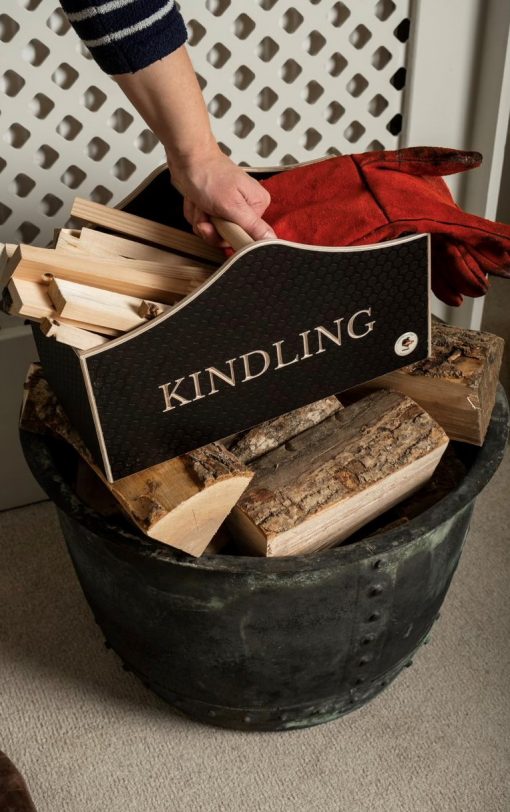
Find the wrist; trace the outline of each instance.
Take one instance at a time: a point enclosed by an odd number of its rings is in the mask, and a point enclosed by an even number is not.
[[[212,159],[214,159],[223,154],[220,149],[212,133],[209,136],[197,143],[180,149],[174,145],[167,145],[163,144],[165,150],[166,158],[170,171],[185,171],[199,163]]]

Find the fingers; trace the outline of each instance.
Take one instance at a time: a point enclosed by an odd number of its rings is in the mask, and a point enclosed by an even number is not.
[[[380,168],[386,168],[416,175],[442,176],[457,173],[478,167],[482,161],[482,154],[472,151],[466,151],[437,147],[411,147],[393,151],[380,151],[372,154],[368,153],[356,157],[363,166],[374,165]]]

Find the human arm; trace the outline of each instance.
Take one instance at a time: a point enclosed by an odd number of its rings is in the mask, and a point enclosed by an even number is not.
[[[75,0],[61,0],[61,4],[70,21],[100,67],[112,76],[163,144],[174,185],[184,196],[184,213],[194,230],[212,244],[223,243],[209,220],[209,215],[222,217],[238,224],[254,239],[274,236],[274,231],[260,218],[270,201],[269,193],[255,180],[222,153],[212,133],[207,109],[185,45],[186,31],[183,21],[172,0]]]

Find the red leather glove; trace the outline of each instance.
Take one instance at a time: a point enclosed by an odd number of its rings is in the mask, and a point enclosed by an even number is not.
[[[261,182],[271,195],[271,202],[263,216],[281,239],[309,244],[346,246],[376,243],[412,233],[430,232],[432,236],[432,289],[439,298],[451,305],[460,305],[464,295],[475,297],[487,293],[487,273],[510,277],[510,226],[493,222],[465,212],[457,206],[441,176],[459,172],[479,166],[483,157],[478,153],[431,147],[418,147],[391,151],[381,151],[335,157],[280,172]]]

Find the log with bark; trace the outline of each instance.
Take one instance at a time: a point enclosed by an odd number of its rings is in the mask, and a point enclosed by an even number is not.
[[[270,556],[285,556],[320,550],[339,543],[359,527],[418,489],[430,478],[448,443],[447,435],[424,410],[409,398],[397,393],[380,391],[352,404],[251,463],[256,475],[251,485],[238,502],[228,520],[233,531],[250,552]]]
[[[82,457],[104,484],[129,518],[148,536],[192,555],[199,556],[204,552],[228,514],[253,477],[253,473],[222,445],[215,443],[110,483],[95,464],[88,450],[70,423],[45,379],[39,365],[32,365],[26,382],[20,428],[38,433],[49,432],[65,440]]]
[[[419,403],[443,428],[450,438],[479,446],[483,443],[494,405],[504,345],[503,339],[493,334],[433,323],[432,328],[432,352],[429,358],[378,378],[342,394],[342,402],[348,403],[370,392],[380,389],[393,389],[409,396]]]

